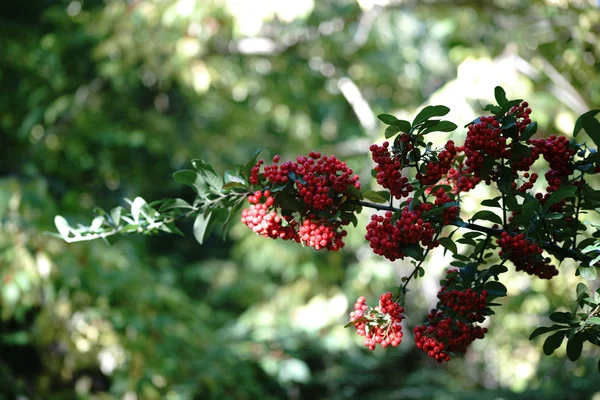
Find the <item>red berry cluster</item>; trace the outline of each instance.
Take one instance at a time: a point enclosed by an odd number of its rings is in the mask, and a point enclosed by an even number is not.
[[[439,152],[437,156],[438,160],[437,162],[430,161],[426,166],[426,170],[424,174],[420,173],[416,173],[416,179],[418,179],[422,185],[431,185],[439,182],[441,178],[447,174],[451,168],[453,162],[457,153],[457,149],[454,145],[454,141],[450,140],[446,144],[443,150]]]
[[[536,244],[531,242],[526,239],[524,234],[511,235],[507,232],[503,232],[497,243],[501,247],[500,256],[506,256],[515,266],[517,271],[524,271],[531,275],[535,275],[543,279],[550,279],[558,274],[558,270],[554,266],[550,264],[550,259],[541,257],[543,250]]]
[[[298,209],[281,209],[278,196],[270,194],[276,191],[266,190],[264,197],[259,190],[248,198],[252,206],[242,212],[242,221],[256,233],[268,237],[296,241],[319,250],[324,249],[336,251],[344,246],[343,238],[348,233],[340,227],[350,224],[347,213],[352,211],[340,211],[343,196],[347,196],[346,191],[351,187],[360,189],[358,178],[348,166],[334,156],[327,156],[311,151],[308,157],[298,156],[295,162],[288,161],[278,166],[281,157],[276,154],[271,165],[263,165],[265,160],[260,160],[251,168],[250,184],[279,188],[292,182],[292,201],[298,204]],[[262,166],[264,172],[260,172]],[[289,196],[288,192],[283,196]]]
[[[441,281],[442,285],[438,294],[439,301],[436,309],[431,310],[428,316],[428,323],[414,328],[416,346],[425,352],[439,363],[450,360],[450,353],[459,352],[466,352],[467,348],[474,340],[483,338],[488,329],[473,324],[483,322],[487,314],[488,296],[487,290],[477,287],[471,287],[461,280],[457,269],[449,269],[446,273],[446,277]]]
[[[299,228],[298,233],[301,242],[307,246],[315,248],[315,250],[326,249],[333,251],[337,251],[344,247],[343,237],[347,235],[347,231],[338,229],[340,225],[339,223],[332,223],[325,221],[320,221],[313,215],[309,215],[303,222]]]
[[[242,216],[241,221],[249,227],[254,232],[258,235],[274,239],[279,238],[286,240],[295,239],[296,235],[294,228],[296,223],[293,220],[288,226],[283,226],[281,216],[271,208],[274,203],[274,199],[271,195],[270,191],[266,190],[265,192],[257,191],[247,199],[251,204],[250,208],[242,210]]]
[[[441,220],[441,224],[445,226],[456,220],[458,216],[460,209],[458,206],[451,206],[444,209],[440,216]],[[434,203],[436,207],[440,207],[444,205],[453,201],[449,194],[442,188],[438,188],[435,192],[435,196],[436,198]]]
[[[376,177],[377,182],[385,188],[390,190],[390,194],[397,199],[408,197],[413,190],[412,185],[408,182],[408,178],[402,176],[402,163],[399,157],[394,157],[389,147],[389,142],[385,141],[381,146],[374,144],[370,146],[373,161],[378,165],[374,168],[377,172]],[[408,142],[408,135],[402,134],[402,141]]]
[[[345,162],[341,161],[334,156],[326,156],[312,150],[308,156],[298,156],[296,162],[288,161],[280,165],[277,165],[280,160],[280,156],[274,156],[272,165],[265,165],[261,177],[260,168],[264,161],[260,159],[251,170],[250,183],[256,185],[263,183],[272,185],[285,184],[291,179],[295,182],[298,198],[302,199],[307,209],[314,211],[325,211],[334,212],[339,208],[340,200],[344,192],[351,186],[360,189],[359,179],[348,166]]]
[[[531,139],[526,142],[534,148],[543,155],[544,159],[548,162],[550,169],[545,175],[549,185],[547,189],[549,193],[555,191],[573,171],[572,161],[576,151],[574,148],[570,148],[570,143],[565,136],[556,137],[555,135],[552,135],[545,139]]]
[[[433,248],[439,244],[432,239],[435,233],[433,225],[421,218],[422,213],[432,208],[432,205],[427,203],[421,203],[411,211],[407,205],[403,210],[395,222],[392,222],[393,214],[391,211],[386,212],[384,216],[378,215],[373,215],[370,222],[367,226],[367,233],[365,237],[370,243],[370,247],[374,253],[385,257],[391,261],[404,258],[405,254],[402,250],[404,246],[419,243],[424,247]]]
[[[357,334],[365,337],[364,345],[373,351],[378,343],[384,348],[389,346],[396,347],[401,343],[403,335],[401,323],[404,318],[403,315],[404,309],[398,303],[394,301],[391,293],[388,292],[380,296],[379,306],[373,309],[365,304],[365,297],[362,296],[358,298],[354,306],[355,311],[350,313],[350,321],[355,322],[355,326]]]
[[[469,345],[476,339],[482,339],[487,332],[487,328],[483,328],[460,320],[444,316],[444,312],[436,309],[432,309],[428,316],[428,324],[414,327],[414,339],[417,347],[433,358],[439,363],[446,362],[450,360],[451,353],[461,352],[465,353]]]

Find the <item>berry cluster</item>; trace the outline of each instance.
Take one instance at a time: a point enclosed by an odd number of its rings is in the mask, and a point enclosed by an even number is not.
[[[247,199],[251,205],[249,209],[242,210],[242,216],[241,221],[249,227],[254,232],[258,235],[274,239],[279,238],[286,240],[296,239],[297,237],[294,228],[296,224],[295,221],[291,221],[289,225],[283,227],[283,219],[275,210],[268,211],[274,205],[274,199],[271,195],[270,191],[266,190],[265,192],[257,191]]]
[[[323,249],[336,251],[344,247],[343,237],[348,233],[340,227],[350,224],[349,214],[353,210],[341,210],[343,196],[349,196],[346,192],[349,188],[360,189],[358,178],[348,166],[334,156],[327,156],[311,151],[308,156],[298,156],[295,162],[289,161],[279,165],[280,155],[273,156],[273,164],[264,166],[264,160],[260,160],[251,168],[250,184],[270,187],[274,190],[258,191],[248,197],[251,207],[242,211],[242,221],[255,232],[266,237],[293,240],[318,250]],[[287,192],[283,193],[282,186]]]
[[[391,292],[380,295],[379,307],[371,308],[365,304],[365,297],[362,296],[358,298],[354,306],[355,310],[350,313],[350,322],[354,322],[357,334],[365,337],[364,345],[373,351],[378,343],[384,348],[389,346],[396,347],[401,343],[403,335],[401,323],[404,318],[402,314],[405,310],[398,303],[394,301]]]
[[[433,248],[439,244],[433,240],[435,229],[431,223],[426,221],[421,218],[422,213],[432,208],[432,205],[428,203],[421,203],[411,211],[410,206],[406,206],[401,212],[399,217],[394,221],[394,214],[390,211],[386,212],[384,216],[378,215],[373,215],[370,222],[367,226],[367,233],[365,237],[370,243],[370,247],[374,253],[385,257],[391,261],[398,259],[402,259],[406,256],[402,249],[407,245],[420,243],[424,247]]]
[[[432,185],[440,181],[440,179],[448,173],[451,167],[457,153],[457,149],[451,139],[446,144],[443,150],[439,152],[437,156],[438,160],[437,162],[430,161],[426,166],[426,170],[424,174],[420,173],[416,173],[416,179],[418,179],[422,185]]]
[[[460,320],[444,316],[444,312],[436,309],[432,309],[428,316],[428,324],[414,327],[414,339],[417,347],[433,358],[439,363],[446,362],[450,360],[451,353],[465,353],[469,345],[476,339],[482,339],[487,332],[487,328],[483,328]]]
[[[550,264],[551,259],[542,257],[543,250],[536,244],[531,242],[526,239],[524,234],[511,235],[507,232],[503,232],[497,242],[501,249],[499,256],[506,256],[515,266],[517,271],[524,271],[531,275],[535,275],[543,279],[550,279],[558,274],[558,270],[554,266]]]
[[[442,285],[438,294],[439,301],[436,308],[430,311],[427,324],[421,325],[414,328],[416,346],[440,363],[450,360],[451,353],[460,352],[464,353],[474,340],[483,338],[488,329],[473,324],[484,322],[487,313],[488,299],[488,291],[479,287],[471,287],[461,280],[457,269],[448,269],[445,279],[441,281]]]
[[[262,183],[272,186],[284,185],[291,180],[295,182],[297,195],[304,203],[306,208],[313,211],[321,211],[326,210],[333,213],[339,208],[340,200],[345,191],[351,186],[360,189],[359,179],[348,166],[345,162],[341,161],[334,156],[326,156],[312,150],[308,156],[298,156],[296,162],[288,161],[278,166],[280,159],[279,155],[273,158],[273,164],[264,166],[262,176],[260,172],[260,168],[264,161],[260,159],[251,170],[250,182],[254,185]]]
[[[378,183],[385,188],[390,190],[390,194],[397,199],[408,197],[413,190],[412,185],[408,182],[408,178],[402,176],[402,163],[399,157],[394,157],[389,148],[389,142],[385,141],[381,146],[374,144],[370,146],[373,161],[378,165],[375,167],[376,173],[376,179]],[[403,142],[408,142],[408,135],[403,134],[402,137]]]

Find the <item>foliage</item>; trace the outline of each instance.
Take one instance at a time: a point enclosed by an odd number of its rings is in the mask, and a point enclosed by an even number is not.
[[[448,119],[465,122],[498,83],[535,102],[539,138],[554,132],[571,132],[575,117],[597,104],[597,10],[594,4],[527,1],[516,7],[511,3],[393,2],[372,7],[368,2],[293,2],[295,15],[274,3],[249,9],[223,2],[148,1],[140,2],[59,1],[5,2],[0,6],[0,88],[0,176],[0,311],[1,397],[58,398],[194,398],[284,398],[418,397],[423,398],[540,398],[589,397],[599,389],[588,375],[597,366],[580,360],[576,368],[562,361],[563,348],[552,358],[540,360],[525,338],[538,325],[552,325],[541,318],[568,301],[577,282],[562,271],[574,267],[568,258],[561,264],[561,273],[550,282],[526,281],[509,271],[502,276],[510,294],[501,303],[485,341],[432,377],[428,363],[407,346],[373,355],[358,350],[349,330],[341,330],[346,296],[374,296],[393,287],[395,278],[410,273],[402,262],[384,263],[369,255],[360,229],[349,229],[343,253],[312,252],[287,242],[258,240],[243,225],[230,223],[225,242],[209,235],[203,246],[165,234],[100,242],[66,244],[50,236],[53,215],[62,214],[78,229],[81,216],[89,215],[95,207],[108,209],[126,198],[180,198],[193,205],[193,193],[164,178],[167,171],[189,168],[189,160],[201,156],[219,172],[251,156],[256,147],[271,146],[262,155],[279,153],[286,160],[315,148],[347,160],[368,190],[370,164],[362,155],[379,131],[375,114],[386,111],[410,122],[425,99],[453,106]],[[407,298],[408,327],[437,300],[427,281]],[[424,267],[429,277],[438,274],[443,248],[432,250]],[[176,227],[189,237],[193,235],[193,219],[183,217]],[[485,194],[479,190],[461,199],[467,211],[471,200]],[[445,134],[427,135],[438,147]],[[363,201],[383,201],[376,190]],[[364,210],[358,221],[359,228],[366,224]],[[591,346],[584,346],[582,355],[589,358]],[[179,209],[174,218],[193,209]]]

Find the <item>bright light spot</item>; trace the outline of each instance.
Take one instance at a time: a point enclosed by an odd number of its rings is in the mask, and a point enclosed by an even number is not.
[[[67,14],[72,17],[73,17],[77,16],[80,12],[82,8],[82,6],[81,2],[77,1],[73,1],[68,5],[67,10]]]
[[[192,14],[194,10],[196,5],[196,1],[194,0],[181,0],[177,3],[176,8],[176,12],[182,17],[190,17]]]
[[[45,279],[48,278],[51,272],[52,266],[51,261],[47,254],[43,252],[38,252],[36,255],[36,263],[38,271],[41,277]]]
[[[554,122],[558,129],[562,132],[572,132],[575,125],[575,121],[572,115],[566,112],[562,111],[556,114]]]
[[[91,344],[88,340],[83,338],[78,338],[80,339],[75,340],[75,345],[79,352],[84,353],[88,352],[91,348]]]
[[[248,93],[247,87],[240,85],[233,87],[232,94],[232,98],[237,102],[241,102],[247,99]]]
[[[204,93],[209,89],[211,82],[210,74],[206,66],[203,62],[199,61],[193,64],[191,69],[192,79],[192,85],[197,93]]]
[[[35,125],[34,125],[31,131],[31,139],[32,143],[36,143],[38,141],[43,137],[44,133],[44,129],[42,125],[37,124]]]
[[[199,53],[200,49],[200,42],[196,38],[188,37],[184,37],[177,41],[177,53],[181,55],[186,58],[190,58],[195,57]]]
[[[100,369],[105,375],[110,375],[116,368],[118,364],[115,355],[107,349],[102,349],[98,354],[97,358],[99,363]]]
[[[243,54],[261,54],[268,55],[273,53],[277,51],[277,44],[273,40],[265,38],[243,38],[235,43],[235,50]]]
[[[154,385],[158,388],[164,388],[166,385],[166,380],[163,376],[159,375],[153,375],[151,379]]]

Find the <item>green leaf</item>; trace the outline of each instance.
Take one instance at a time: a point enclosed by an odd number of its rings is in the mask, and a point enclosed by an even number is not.
[[[110,215],[112,222],[115,226],[118,226],[120,221],[123,208],[119,206],[117,206],[110,211]]]
[[[447,237],[441,237],[443,238],[438,238],[438,242],[446,249],[450,251],[452,254],[457,253],[457,247],[455,243],[451,238]]]
[[[492,199],[487,199],[482,201],[481,204],[481,205],[489,207],[503,208],[502,207],[499,200],[501,199],[501,196],[499,196]]]
[[[600,325],[600,317],[589,317],[585,322],[586,324],[591,325]]]
[[[495,99],[498,105],[501,107],[508,101],[506,94],[503,88],[499,86],[496,86],[494,90]]]
[[[582,350],[583,343],[585,340],[585,336],[581,332],[577,332],[567,343],[567,354],[568,358],[572,361],[576,361],[580,357]]]
[[[508,161],[509,163],[513,163],[530,156],[532,152],[531,149],[527,146],[523,144],[516,142],[515,142],[512,149],[511,150],[511,155]]]
[[[595,117],[590,115],[587,115],[582,118],[582,122],[583,128],[594,143],[596,147],[600,147],[600,122]]]
[[[63,238],[68,238],[70,233],[71,233],[71,228],[67,220],[63,217],[59,215],[55,215],[54,222],[57,229],[60,234]]]
[[[576,121],[573,132],[573,137],[576,137],[583,127],[583,120],[588,119],[586,118],[595,117],[599,112],[600,114],[600,109],[595,109],[593,110],[587,111],[587,112],[579,116],[577,120]]]
[[[176,199],[166,199],[158,210],[161,212],[177,208],[194,209],[194,207],[184,200],[179,198],[174,198]]]
[[[537,132],[537,128],[538,128],[537,122],[533,121],[528,125],[522,133],[520,139],[521,141],[525,141],[529,139]]]
[[[206,197],[208,189],[206,183],[203,178],[198,172],[191,170],[182,170],[174,173],[173,176],[174,180],[180,183],[190,186],[195,189],[197,194],[202,197]]]
[[[550,195],[543,207],[543,212],[545,212],[553,205],[564,199],[571,197],[575,197],[576,195],[577,187],[572,185],[563,185]]]
[[[389,201],[389,192],[385,191],[375,191],[369,190],[362,193],[362,196],[366,199],[372,202],[380,204],[385,203]]]
[[[131,214],[135,223],[137,224],[138,223],[140,218],[140,214],[142,214],[142,210],[145,205],[146,205],[146,201],[142,198],[137,196],[131,204]]]
[[[580,266],[578,269],[580,275],[585,279],[589,281],[594,281],[597,277],[597,272],[596,267],[592,266],[586,267]]]
[[[403,120],[395,120],[392,125],[399,128],[401,133],[402,132],[405,133],[410,132],[411,128],[411,125],[409,121]]]
[[[229,170],[227,170],[224,175],[224,182],[225,184],[230,183],[238,183],[244,185],[246,185],[246,181],[244,178],[233,171]]]
[[[500,114],[501,112],[501,107],[495,105],[489,104],[485,106],[483,110],[485,111],[489,111],[494,114]],[[479,121],[476,122],[472,122],[475,123],[475,124],[479,122]]]
[[[507,292],[506,288],[501,282],[497,281],[489,281],[484,285],[484,289],[488,290],[488,295],[492,297],[502,297],[506,296]]]
[[[516,106],[520,104],[523,100],[524,99],[514,99],[516,100],[512,100],[508,101],[502,105],[500,113],[503,114],[507,113],[513,106]],[[503,130],[507,128],[503,122]]]
[[[502,225],[502,218],[496,214],[488,210],[484,210],[477,212],[471,219],[473,222],[477,220],[485,220]]]
[[[220,192],[222,188],[223,184],[223,180],[215,171],[211,165],[200,159],[195,159],[191,161],[194,167],[201,175],[207,184],[212,188],[214,192]]]
[[[529,337],[530,341],[537,337],[538,336],[543,334],[546,333],[560,329],[564,329],[566,327],[563,325],[557,325],[555,324],[549,327],[539,327],[534,330]]]
[[[385,131],[385,138],[388,139],[394,136],[399,132],[400,132],[400,128],[399,128],[395,126],[391,125],[387,127]]]
[[[262,152],[262,149],[257,149],[259,150],[256,150],[251,159],[247,161],[245,165],[243,166],[242,171],[245,175],[245,176],[249,178],[251,170],[256,164],[258,159],[259,154]]]
[[[521,210],[522,213],[526,218],[531,219],[535,216],[540,213],[542,208],[540,204],[537,199],[536,200],[535,198],[531,200],[526,202],[522,205]]]
[[[414,244],[416,245],[410,245],[402,247],[401,250],[405,255],[414,259],[418,261],[422,261],[424,259],[423,252],[422,248],[418,245]]]
[[[207,229],[211,220],[212,212],[208,212],[206,216],[202,213],[199,213],[195,220],[194,224],[193,229],[194,236],[198,242],[198,243],[202,245],[204,240],[208,235],[211,232]]]
[[[388,114],[381,114],[377,116],[381,121],[388,125],[392,125],[394,122],[398,120],[395,116]]]
[[[549,318],[554,322],[566,324],[576,324],[580,322],[580,321],[573,316],[570,312],[555,312],[551,314],[550,314]]]
[[[543,350],[546,355],[550,355],[561,345],[566,333],[564,330],[557,332],[550,336],[546,339],[543,346]]]
[[[412,124],[413,128],[416,125],[425,121],[432,117],[439,116],[443,116],[447,114],[451,110],[447,107],[442,105],[436,106],[428,106],[419,112],[415,118]]]
[[[426,134],[432,132],[451,132],[457,129],[457,125],[449,121],[443,120],[425,129],[422,133],[422,134]]]

